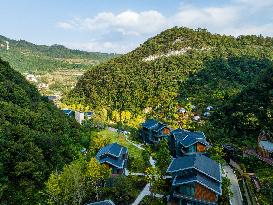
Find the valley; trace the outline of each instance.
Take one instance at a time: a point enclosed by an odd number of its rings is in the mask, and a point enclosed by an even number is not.
[[[22,40],[16,41],[0,36],[0,103],[2,107],[0,114],[1,123],[0,128],[0,183],[0,204],[90,204],[100,201],[111,201],[118,205],[136,204],[149,205],[198,203],[226,205],[231,202],[241,204],[272,204],[273,168],[264,158],[272,159],[271,145],[273,141],[273,38],[253,35],[236,37],[209,33],[206,29],[191,29],[184,27],[176,27],[166,30],[149,39],[134,50],[124,55],[88,52],[72,50],[60,45],[46,46],[36,45]]]

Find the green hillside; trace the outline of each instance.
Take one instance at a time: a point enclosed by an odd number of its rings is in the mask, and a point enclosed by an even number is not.
[[[38,71],[52,71],[56,70],[79,69],[86,69],[99,63],[114,57],[117,55],[111,54],[95,52],[88,52],[76,50],[72,50],[60,45],[44,46],[46,45],[36,45],[23,40],[18,41],[7,38],[3,36],[0,36],[0,57],[4,60],[9,62],[14,69],[21,72]],[[7,41],[8,43],[8,49],[7,46]]]
[[[176,28],[167,30],[147,41],[137,49],[129,53],[99,65],[91,71],[86,72],[84,76],[80,79],[74,91],[66,101],[72,103],[76,100],[97,107],[103,106],[110,110],[128,110],[134,113],[141,113],[143,109],[150,107],[156,115],[163,119],[175,119],[174,113],[178,105],[182,105],[189,101],[197,106],[201,110],[208,105],[220,105],[223,101],[224,97],[229,97],[237,95],[242,89],[246,88],[255,77],[259,73],[263,70],[263,63],[259,62],[265,59],[272,60],[273,52],[273,39],[268,37],[256,36],[241,36],[237,38],[230,36],[224,36],[210,33],[204,29],[194,30],[186,28]]]
[[[263,61],[265,62],[260,62],[265,70],[261,72],[253,82],[245,89],[237,95],[230,99],[226,99],[225,103],[216,111],[210,120],[214,129],[214,133],[218,133],[214,135],[215,141],[220,141],[226,140],[230,143],[241,144],[243,141],[246,145],[251,143],[255,144],[257,140],[258,135],[262,130],[272,134],[273,130],[273,63],[267,60]]]
[[[0,115],[0,204],[38,204],[41,197],[39,191],[42,190],[50,173],[55,170],[61,170],[64,164],[71,162],[76,157],[79,150],[77,146],[80,134],[79,133],[78,125],[75,121],[68,118],[62,112],[40,95],[34,86],[29,84],[19,73],[11,68],[8,63],[0,60],[0,107],[1,105]]]
[[[99,65],[91,71],[87,71],[77,84],[75,88],[63,101],[68,104],[85,104],[108,115],[105,119],[115,122],[119,125],[130,126],[141,123],[144,117],[151,117],[166,122],[174,128],[180,126],[186,129],[205,131],[208,140],[213,144],[231,143],[240,148],[256,148],[258,135],[263,130],[272,135],[273,111],[273,38],[260,36],[242,36],[236,37],[212,34],[203,29],[194,30],[176,27],[165,31],[147,41],[134,51]],[[259,204],[272,204],[272,173],[272,167],[268,166],[254,158],[246,158],[240,157],[241,162],[248,172],[253,170],[259,178],[262,188],[260,192],[252,195],[257,197]],[[179,109],[183,107],[187,113],[179,113]],[[211,106],[214,108],[208,111],[207,106]],[[198,121],[193,119],[193,117],[199,117]]]

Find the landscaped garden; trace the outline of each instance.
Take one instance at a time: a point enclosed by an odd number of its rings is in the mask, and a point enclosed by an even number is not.
[[[128,148],[129,155],[128,164],[128,168],[130,172],[135,172],[142,173],[144,172],[146,168],[150,166],[149,159],[149,155],[147,151],[139,148],[134,145],[127,140],[125,135],[118,132],[113,131],[106,129],[105,129],[101,131],[92,131],[91,138],[90,146],[91,148],[91,153],[93,148],[94,152],[95,151],[107,144],[111,143],[115,143],[115,142],[123,146]]]

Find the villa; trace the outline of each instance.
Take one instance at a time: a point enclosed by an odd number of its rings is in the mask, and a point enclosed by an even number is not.
[[[222,182],[221,175],[221,169],[220,164],[205,156],[201,154],[194,154],[188,155],[178,158],[174,158],[168,168],[167,172],[172,174],[173,179],[172,184],[172,190],[171,201],[170,199],[172,205],[196,205],[194,204],[203,205],[212,205],[217,204],[218,196],[222,195],[221,182]]]
[[[179,128],[171,132],[170,137],[170,150],[173,156],[175,157],[179,157],[183,156],[187,154],[198,153],[205,153],[208,145],[209,145],[203,132],[191,132],[187,130],[184,130]]]
[[[151,144],[157,144],[161,141],[160,140],[168,138],[170,133],[170,128],[168,128],[166,124],[159,122],[153,119],[150,119],[148,120],[142,124],[141,134],[140,134],[142,139],[144,143]]]
[[[97,160],[101,163],[99,164],[103,164],[107,165],[108,168],[112,170],[112,175],[114,175],[125,174],[125,170],[127,166],[128,156],[128,149],[116,143],[112,143],[114,144],[109,144],[104,147],[100,149],[96,156]]]

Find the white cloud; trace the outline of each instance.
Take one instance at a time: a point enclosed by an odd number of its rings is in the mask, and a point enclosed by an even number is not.
[[[208,6],[198,6],[193,3],[182,4],[173,15],[165,16],[158,11],[151,10],[139,12],[128,10],[115,14],[111,12],[102,12],[92,17],[84,18],[77,18],[67,21],[59,22],[57,26],[64,29],[70,29],[83,31],[87,33],[92,40],[86,43],[75,42],[72,46],[70,42],[70,47],[93,51],[116,52],[127,52],[138,46],[139,42],[143,42],[148,38],[168,28],[175,26],[184,26],[192,28],[205,28],[214,33],[227,34],[236,36],[246,34],[260,34],[273,36],[273,0],[232,0],[224,5]]]
[[[146,11],[138,13],[133,11],[128,10],[120,13],[116,15],[110,12],[103,12],[98,14],[92,18],[76,18],[71,21],[67,22],[62,22],[58,23],[58,27],[65,28],[86,30],[93,31],[101,31],[106,30],[110,31],[114,30],[123,34],[124,35],[140,35],[152,33],[160,31],[166,23],[166,19],[162,14],[157,11],[149,10],[151,11]]]
[[[57,23],[57,26],[64,29],[72,29],[73,27],[74,26],[70,24],[72,23],[64,22],[61,22]]]
[[[90,42],[82,43],[78,43],[80,42],[74,43],[63,42],[62,44],[70,48],[74,49],[78,49],[92,52],[97,51],[109,53],[125,53],[129,51],[127,50],[131,50],[135,48],[135,43],[128,43],[124,44],[124,42],[116,42],[104,41],[106,42],[100,41],[88,41]]]
[[[216,27],[221,28],[233,23],[236,22],[238,17],[237,13],[240,12],[240,8],[232,7],[213,7],[201,8],[190,6],[183,6],[172,18],[171,16],[171,21],[170,23],[174,25],[179,25],[193,27]]]

